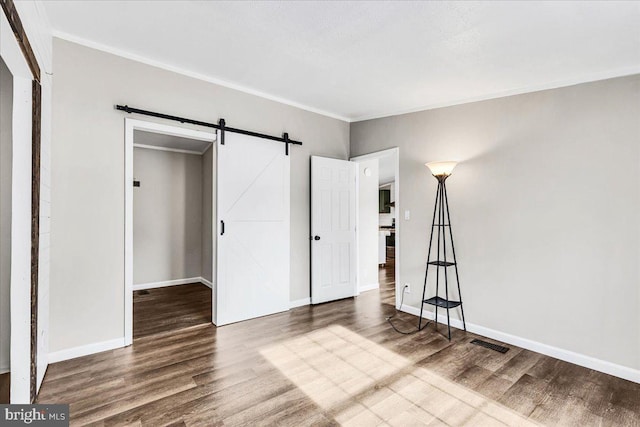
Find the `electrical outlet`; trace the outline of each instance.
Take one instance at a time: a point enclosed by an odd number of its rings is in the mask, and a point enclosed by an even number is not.
[[[410,283],[405,283],[404,291],[407,293],[411,293],[411,287]]]

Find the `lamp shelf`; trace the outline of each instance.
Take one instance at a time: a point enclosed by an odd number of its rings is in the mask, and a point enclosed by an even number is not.
[[[461,301],[448,300],[447,300],[438,296],[427,299],[424,300],[423,303],[443,308],[449,309],[457,307],[461,305]]]
[[[434,162],[426,164],[438,182],[436,196],[430,233],[428,250],[426,258],[424,282],[421,302],[420,314],[418,322],[418,330],[422,330],[422,316],[425,304],[435,306],[435,325],[437,331],[438,319],[438,309],[445,309],[447,317],[447,337],[451,342],[451,328],[449,310],[459,308],[463,327],[466,332],[466,326],[458,273],[458,268],[453,236],[446,185],[446,181],[457,162],[452,161],[445,162]],[[435,281],[435,292],[430,291],[428,294],[433,296],[427,299],[428,276],[431,265],[437,267]],[[450,295],[449,288],[455,278],[458,300],[449,300]],[[453,266],[453,271],[446,269]],[[439,268],[444,268],[441,275]],[[444,293],[444,298],[439,296]]]
[[[427,263],[430,265],[432,265],[440,267],[448,267],[456,265],[456,263],[455,262],[441,261],[432,261]]]

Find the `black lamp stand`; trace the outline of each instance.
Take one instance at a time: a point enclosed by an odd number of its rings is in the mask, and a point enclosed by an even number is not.
[[[437,331],[438,319],[438,308],[444,308],[447,312],[448,336],[449,342],[451,339],[451,331],[449,310],[456,307],[460,306],[464,330],[466,331],[466,326],[459,281],[458,270],[451,226],[449,211],[448,200],[445,181],[449,175],[437,175],[438,185],[434,209],[424,282],[421,308],[418,328],[421,329],[422,317],[424,308],[424,304],[435,305],[435,326]],[[449,300],[448,268],[454,266],[459,300]],[[435,296],[426,299],[427,278],[430,267],[436,267],[436,289]],[[435,233],[437,236],[437,252],[436,260],[431,260],[431,251]],[[445,298],[439,297],[441,274],[444,278]],[[452,261],[447,259],[447,233],[451,244]]]

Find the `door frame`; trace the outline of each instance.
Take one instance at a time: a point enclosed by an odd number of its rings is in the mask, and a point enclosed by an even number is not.
[[[364,160],[379,159],[394,154],[396,156],[394,189],[396,206],[396,220],[395,225],[396,229],[395,244],[395,303],[396,309],[400,309],[401,294],[400,290],[403,288],[400,284],[400,241],[401,219],[399,214],[400,200],[400,173],[399,164],[400,156],[399,147],[394,147],[362,155],[350,157],[350,160],[357,163]],[[359,240],[358,238],[359,228],[357,223],[356,227],[357,253],[359,253]],[[358,203],[357,211],[360,207]]]
[[[125,164],[124,177],[125,197],[124,210],[125,228],[124,251],[125,258],[124,273],[124,346],[133,344],[133,223],[133,177],[134,131],[138,130],[186,138],[210,141],[214,147],[217,136],[215,131],[211,132],[192,129],[176,126],[130,118],[125,118]],[[213,235],[216,229],[214,212],[212,210],[212,241],[216,242]],[[216,180],[215,168],[212,177],[212,189]]]
[[[40,174],[39,168],[40,126],[40,109],[41,103],[38,80],[40,71],[30,48],[25,49],[26,34],[12,32],[12,27],[20,21],[14,9],[0,14],[0,53],[13,78],[12,145],[12,177],[11,266],[10,293],[11,318],[10,337],[10,374],[11,382],[10,399],[12,403],[29,403],[34,402],[37,392],[37,307],[39,245],[39,196]]]

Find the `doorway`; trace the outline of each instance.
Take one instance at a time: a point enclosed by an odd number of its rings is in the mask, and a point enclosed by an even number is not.
[[[125,346],[136,339],[212,323],[212,283],[214,272],[215,246],[213,239],[215,187],[214,183],[216,156],[215,146],[216,134],[138,120],[126,119],[125,209],[126,213],[125,282]]]
[[[351,161],[358,163],[358,292],[378,292],[382,303],[392,306],[399,307],[401,295],[399,291],[399,235],[400,223],[398,214],[399,210],[399,147],[389,149],[351,158]]]

